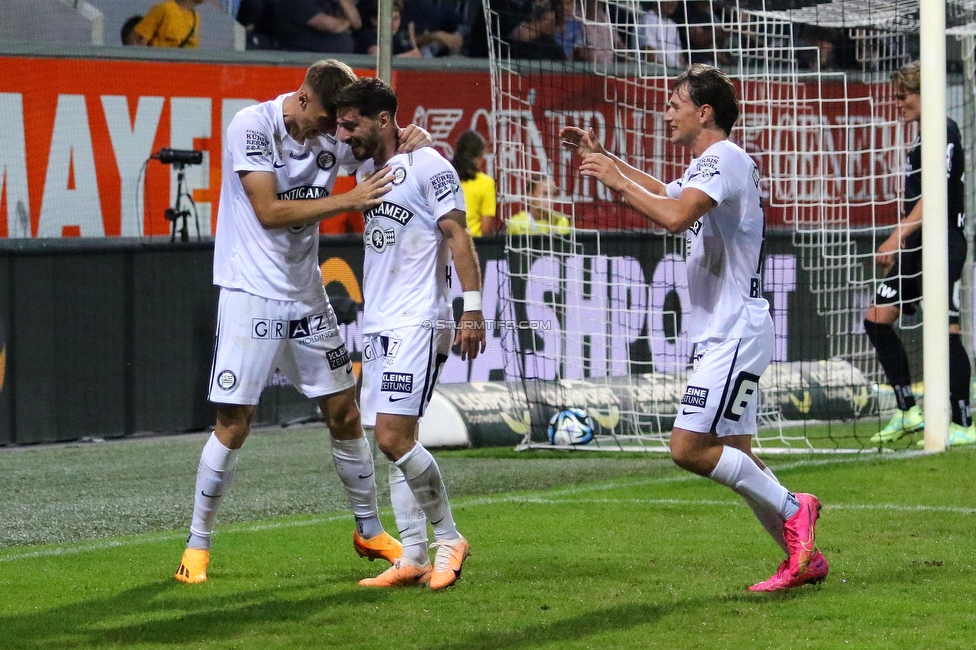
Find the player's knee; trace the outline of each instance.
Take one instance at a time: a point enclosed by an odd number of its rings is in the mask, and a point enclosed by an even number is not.
[[[356,438],[361,435],[361,418],[359,409],[354,400],[347,402],[342,402],[330,408],[326,416],[326,424],[335,438],[340,439],[347,439]]]

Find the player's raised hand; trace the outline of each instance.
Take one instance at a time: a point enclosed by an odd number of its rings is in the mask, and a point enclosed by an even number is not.
[[[413,124],[411,124],[399,130],[397,138],[398,146],[396,153],[408,153],[423,147],[432,146],[433,141],[429,133],[423,129]]]
[[[476,359],[479,354],[484,352],[486,348],[486,334],[483,313],[479,311],[467,311],[462,314],[457,326],[454,345],[460,347],[461,360]]]
[[[613,160],[605,155],[600,153],[590,153],[584,157],[580,170],[582,175],[594,178],[612,190],[619,191],[630,181],[622,174]]]
[[[580,156],[586,156],[592,153],[598,153],[607,155],[606,150],[597,138],[596,134],[592,129],[585,131],[576,127],[564,127],[560,132],[560,137],[563,145],[569,148],[576,149]]]
[[[363,211],[376,206],[380,204],[384,196],[391,190],[394,177],[389,166],[386,166],[361,181],[351,190],[347,194],[353,210]]]

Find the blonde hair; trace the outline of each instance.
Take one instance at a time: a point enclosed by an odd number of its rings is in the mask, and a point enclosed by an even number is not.
[[[357,78],[352,68],[346,64],[333,59],[315,61],[308,69],[306,73],[304,83],[314,94],[324,108],[331,111],[333,107],[335,98],[341,90],[355,82]]]
[[[901,67],[901,68],[891,74],[891,80],[892,84],[909,94],[920,94],[920,61],[915,61]]]

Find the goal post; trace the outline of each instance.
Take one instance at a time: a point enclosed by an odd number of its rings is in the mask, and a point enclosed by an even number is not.
[[[763,284],[777,331],[774,361],[762,380],[760,447],[765,450],[873,450],[870,440],[891,414],[896,403],[861,323],[883,273],[874,263],[874,253],[901,215],[906,155],[919,130],[900,121],[890,83],[891,72],[920,55],[920,19],[929,17],[917,4],[838,0],[834,2],[598,0],[534,3],[538,10],[551,9],[562,30],[531,48],[518,21],[546,17],[505,15],[513,2],[484,3],[491,47],[494,164],[501,219],[529,220],[532,229],[508,235],[499,299],[505,313],[536,327],[501,334],[514,416],[530,420],[526,445],[546,444],[548,418],[566,407],[586,407],[594,414],[598,431],[590,447],[663,449],[690,369],[684,239],[654,228],[597,183],[578,174],[578,159],[558,141],[563,126],[592,127],[606,147],[629,162],[666,182],[680,176],[691,155],[669,143],[662,121],[670,87],[689,62],[704,61],[722,67],[737,84],[742,114],[730,137],[757,160],[766,201],[767,243]],[[973,13],[963,2],[948,2],[944,20],[950,76],[934,81],[947,99],[935,122],[951,116],[959,124],[970,158],[974,150]],[[898,325],[907,347],[919,396],[948,405],[945,363],[921,345],[943,346],[945,333],[922,335],[923,318],[906,310]],[[972,260],[962,283],[964,342],[972,350]],[[945,305],[945,273],[926,273],[926,305]],[[924,233],[944,229],[945,206]],[[936,175],[945,161],[941,159],[922,168]],[[540,196],[530,195],[541,181],[552,187]],[[564,215],[570,228],[555,227],[554,214]],[[948,424],[937,417],[931,424],[944,434]],[[967,188],[967,212],[973,214],[972,186]],[[673,52],[665,51],[675,34],[681,39]]]

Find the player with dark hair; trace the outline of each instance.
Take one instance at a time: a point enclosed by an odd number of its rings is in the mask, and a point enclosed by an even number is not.
[[[175,578],[188,584],[206,581],[215,516],[233,476],[238,454],[247,437],[260,395],[276,367],[303,393],[318,403],[330,432],[334,464],[349,497],[355,519],[354,548],[361,556],[396,561],[402,545],[384,531],[377,512],[374,464],[368,440],[363,435],[355,392],[356,378],[318,267],[319,221],[342,212],[367,210],[380,205],[394,178],[382,170],[346,193],[331,195],[339,167],[359,165],[348,146],[336,140],[333,98],[357,78],[347,64],[328,59],[311,65],[299,90],[239,111],[228,127],[223,158],[221,196],[214,249],[214,284],[220,287],[215,350],[208,397],[217,407],[216,426],[202,453],[197,474],[193,516],[186,548]],[[430,143],[429,134],[412,125],[399,134],[404,151]]]
[[[485,349],[486,340],[481,305],[480,265],[467,229],[464,198],[456,172],[449,162],[430,147],[408,154],[398,154],[397,96],[391,87],[378,79],[362,79],[345,89],[336,100],[337,135],[363,163],[356,176],[364,182],[387,167],[393,171],[393,185],[381,204],[365,212],[363,384],[361,395],[364,425],[374,424],[376,444],[391,462],[390,487],[391,499],[403,545],[403,554],[391,568],[375,578],[362,580],[360,586],[387,587],[429,584],[430,589],[443,589],[457,581],[469,552],[469,543],[457,530],[440,470],[433,456],[417,440],[418,422],[431,398],[439,370],[448,357],[452,342],[460,347],[462,359],[474,358]],[[464,293],[464,306],[455,337],[450,287],[455,275]],[[436,552],[432,568],[428,555],[427,520],[433,528]]]
[[[898,407],[888,424],[870,439],[872,443],[894,442],[906,435],[924,429],[924,418],[914,396],[908,359],[903,343],[892,327],[903,312],[913,314],[922,294],[922,229],[921,142],[919,137],[908,154],[903,207],[904,215],[891,234],[877,249],[876,260],[880,267],[888,271],[885,280],[877,286],[874,303],[866,312],[864,326],[895,396]],[[961,339],[959,294],[961,278],[967,255],[964,207],[965,200],[964,179],[965,158],[959,128],[951,118],[947,118],[948,263],[949,339],[949,384],[952,421],[947,441],[949,445],[976,444],[976,429],[973,425],[969,406],[971,371],[970,361]],[[920,121],[922,104],[920,93],[921,75],[918,61],[907,64],[893,73],[891,79],[901,115],[906,122]]]
[[[144,16],[140,15],[135,15],[128,18],[124,23],[120,31],[120,39],[123,45],[147,45],[142,38],[135,30],[135,26],[139,24],[143,20]]]
[[[560,135],[583,156],[581,173],[606,185],[650,221],[672,233],[686,233],[690,336],[696,344],[694,366],[669,438],[672,458],[678,466],[727,486],[744,498],[769,534],[788,555],[773,576],[749,588],[753,591],[778,591],[825,579],[828,572],[828,562],[815,546],[815,527],[821,505],[815,495],[789,492],[751,450],[751,441],[757,430],[759,378],[771,361],[774,343],[773,326],[761,281],[764,217],[759,174],[753,159],[728,139],[739,112],[738,98],[730,79],[718,68],[697,63],[676,79],[664,119],[672,144],[691,148],[694,158],[681,178],[665,184],[608,153],[593,133],[569,126]]]

